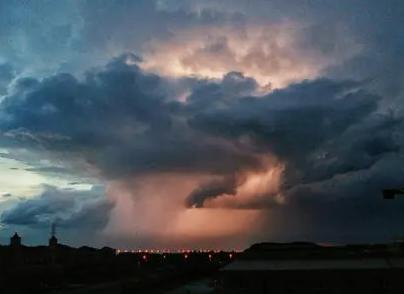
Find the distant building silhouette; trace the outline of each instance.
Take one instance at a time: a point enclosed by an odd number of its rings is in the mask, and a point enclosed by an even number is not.
[[[21,238],[17,233],[16,231],[15,233],[10,239],[10,247],[17,248],[21,247]]]
[[[402,279],[404,272],[404,263],[403,252],[393,252],[387,244],[371,245],[322,246],[311,243],[301,242],[294,243],[265,243],[255,244],[241,254],[239,258],[221,269],[222,279],[222,293],[259,293],[263,294],[310,293],[387,293],[392,294],[404,293]]]
[[[58,239],[56,237],[56,227],[55,223],[52,223],[51,228],[51,236],[49,240],[49,247],[52,249],[56,248],[58,245]]]
[[[49,240],[49,247],[53,249],[54,248],[56,248],[58,244],[58,240],[55,236],[51,236],[51,238]]]

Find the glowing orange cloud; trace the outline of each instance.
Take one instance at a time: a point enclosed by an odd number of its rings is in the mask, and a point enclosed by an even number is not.
[[[185,244],[205,244],[205,246],[213,246],[220,243],[223,247],[223,238],[227,238],[228,246],[232,247],[236,246],[240,247],[241,242],[246,242],[249,236],[260,228],[256,225],[261,222],[262,210],[258,209],[246,209],[248,205],[264,198],[272,197],[275,202],[282,203],[283,199],[277,195],[280,186],[283,167],[272,160],[268,160],[268,166],[261,170],[240,172],[240,181],[236,195],[222,195],[215,199],[208,200],[204,208],[187,208],[184,204],[185,199],[193,190],[204,182],[212,180],[213,175],[172,173],[151,174],[109,183],[108,196],[115,204],[109,222],[103,234],[111,237],[130,236],[136,239],[148,238],[154,242],[150,245],[162,244],[173,247]],[[136,246],[142,247],[145,243],[139,242]],[[218,238],[222,241],[215,243]]]
[[[269,203],[280,204],[284,203],[285,200],[280,193],[280,189],[282,180],[282,174],[284,170],[284,166],[280,164],[275,165],[271,164],[267,166],[267,168],[261,171],[248,171],[241,175],[244,178],[239,186],[237,187],[235,195],[221,195],[213,199],[208,199],[203,206],[208,207],[223,207],[232,208],[255,207],[257,203],[264,201]]]
[[[341,32],[345,40],[343,48],[335,48],[335,51],[325,53],[321,51],[302,45],[302,33],[304,25],[286,21],[278,24],[249,24],[245,26],[222,26],[218,27],[208,26],[181,30],[173,32],[172,38],[165,40],[154,40],[147,46],[141,66],[144,70],[152,71],[164,75],[172,77],[195,76],[206,78],[220,78],[225,74],[231,71],[238,71],[256,79],[264,91],[271,89],[284,87],[291,83],[307,79],[316,78],[327,67],[341,62],[346,59],[351,57],[359,51],[360,47],[351,40],[348,34]]]

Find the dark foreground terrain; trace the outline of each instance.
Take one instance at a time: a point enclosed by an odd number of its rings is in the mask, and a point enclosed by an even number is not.
[[[97,249],[88,247],[74,248],[60,244],[53,247],[46,246],[30,247],[21,245],[15,246],[0,246],[0,293],[78,293],[163,293],[174,290],[190,282],[201,278],[214,276],[220,268],[231,261],[237,253],[221,252],[183,252],[179,253],[143,252],[120,252],[110,248]]]
[[[255,244],[243,252],[185,251],[172,253],[155,251],[121,251],[105,247],[101,249],[86,247],[75,248],[54,243],[47,246],[30,247],[21,245],[18,239],[9,246],[0,246],[0,293],[25,294],[47,293],[54,294],[97,294],[156,293],[178,294],[237,293],[281,294],[288,293],[345,293],[404,293],[404,248],[403,243],[326,246],[303,242],[289,243],[267,243]]]

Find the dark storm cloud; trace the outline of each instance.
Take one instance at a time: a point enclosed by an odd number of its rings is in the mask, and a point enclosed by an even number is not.
[[[401,198],[394,201],[387,201],[382,198],[381,187],[402,187],[402,177],[404,170],[402,166],[403,155],[391,153],[386,155],[369,168],[336,176],[330,179],[312,184],[300,185],[288,191],[288,205],[279,206],[271,211],[272,216],[269,222],[273,221],[285,223],[284,232],[278,231],[273,236],[283,238],[289,234],[289,236],[298,235],[301,231],[301,238],[321,241],[327,240],[333,242],[369,242],[382,242],[398,236],[402,230],[401,225],[403,218],[403,202]],[[294,215],[293,219],[288,217]]]
[[[378,193],[382,188],[399,185],[400,166],[383,164],[389,158],[400,158],[403,140],[400,134],[402,118],[393,113],[379,111],[378,107],[383,98],[365,91],[366,83],[323,79],[302,82],[260,97],[251,96],[256,86],[255,81],[238,73],[229,73],[221,81],[189,80],[190,92],[187,102],[181,103],[168,96],[167,84],[161,77],[144,73],[135,65],[137,58],[132,55],[124,55],[112,61],[103,68],[89,72],[84,80],[78,80],[73,75],[59,74],[21,87],[17,81],[15,90],[2,103],[2,120],[0,124],[4,140],[13,141],[13,144],[33,148],[44,148],[52,152],[81,157],[100,169],[107,178],[119,178],[166,171],[218,174],[225,180],[209,182],[195,189],[188,197],[186,206],[203,207],[204,201],[225,194],[235,194],[236,184],[233,175],[248,170],[261,170],[261,157],[271,155],[285,164],[281,192],[287,201],[282,205],[263,197],[244,204],[239,208],[269,209],[282,220],[290,212],[298,218],[303,211],[311,216],[305,224],[326,223],[332,228],[340,230],[344,223],[344,211],[346,207],[350,221],[359,223],[362,218],[371,216],[379,203]],[[57,197],[53,206],[52,197],[40,197],[38,201],[28,200],[10,212],[3,214],[3,222],[26,224],[42,222],[56,215],[59,209],[72,210],[76,204],[71,198]],[[66,225],[89,214],[84,209],[65,217]],[[87,207],[90,212],[105,209],[104,205]],[[366,231],[362,234],[374,238],[372,231]],[[321,232],[325,235],[324,228],[312,233],[317,236]],[[87,222],[102,223],[100,219],[91,219]],[[380,214],[387,214],[387,210],[382,210]],[[304,229],[311,230],[309,224]],[[373,196],[367,197],[372,190]]]
[[[390,235],[403,220],[402,206],[383,202],[378,194],[382,188],[403,186],[403,79],[404,32],[402,28],[404,9],[403,1],[247,1],[216,1],[158,1],[157,7],[153,1],[44,1],[0,2],[0,96],[6,95],[0,106],[0,143],[2,147],[22,148],[50,153],[63,162],[77,157],[100,169],[106,178],[123,178],[157,172],[189,172],[219,175],[225,180],[211,182],[196,188],[189,197],[186,205],[202,207],[205,200],[223,194],[234,194],[234,172],[262,168],[261,156],[272,155],[285,164],[281,193],[286,199],[285,203],[276,205],[264,198],[245,207],[271,209],[271,216],[282,225],[277,236],[293,235],[299,227],[304,234],[322,238],[373,240]],[[260,97],[253,96],[257,86],[255,80],[236,72],[229,72],[223,79],[215,81],[186,78],[176,82],[189,91],[187,103],[175,102],[173,82],[159,76],[143,72],[136,64],[139,58],[131,54],[119,57],[100,67],[112,56],[136,49],[140,53],[150,36],[163,40],[175,33],[176,28],[257,23],[275,22],[284,18],[307,24],[299,41],[300,49],[315,47],[315,52],[339,54],[346,44],[338,31],[347,29],[361,49],[359,54],[326,69],[322,78],[297,83]],[[103,224],[110,205],[103,202],[93,202],[78,209],[82,199],[75,201],[71,191],[53,191],[53,197],[48,190],[37,199],[26,200],[2,215],[2,222],[17,224],[41,224],[53,218],[63,218],[66,224],[78,223]],[[18,159],[12,154],[1,153],[0,157]],[[99,65],[82,76],[78,74],[95,65]],[[45,168],[38,167],[29,170],[38,171]],[[67,215],[60,216],[60,211],[67,211]],[[224,49],[214,46],[208,50]],[[58,172],[52,167],[48,172]]]
[[[205,201],[209,199],[218,197],[223,194],[232,195],[236,193],[237,184],[237,180],[234,176],[230,176],[223,179],[209,182],[202,185],[193,191],[187,198],[185,203],[187,207],[192,207],[199,208],[203,207]]]
[[[242,207],[259,209],[266,207],[279,217],[277,221],[287,224],[292,222],[284,218],[294,215],[298,218],[303,212],[307,221],[301,220],[301,224],[294,223],[287,229],[273,236],[284,238],[287,231],[292,232],[304,222],[308,225],[301,229],[307,232],[314,228],[309,235],[336,241],[351,240],[361,241],[380,238],[381,234],[364,228],[362,233],[358,233],[365,220],[375,215],[373,226],[378,227],[397,221],[400,217],[401,207],[383,206],[380,192],[383,187],[392,187],[402,185],[403,168],[397,163],[403,160],[402,148],[403,144],[401,133],[403,122],[402,117],[377,111],[381,98],[362,90],[366,84],[349,81],[316,80],[303,82],[258,98],[251,97],[241,98],[217,107],[213,105],[195,114],[190,120],[190,125],[208,134],[238,142],[248,142],[242,145],[251,152],[273,154],[286,164],[281,191],[286,200],[286,204],[274,205],[271,197],[259,199]],[[194,200],[191,205],[202,206],[204,200],[227,192],[214,190],[212,194],[202,186],[191,194],[187,200]],[[356,224],[347,233],[342,229],[350,222]],[[384,238],[398,227],[392,226],[383,234]],[[345,209],[348,214],[345,219]]]
[[[125,55],[112,61],[102,70],[89,72],[85,80],[80,81],[68,74],[60,74],[50,77],[21,89],[17,80],[17,91],[5,98],[1,106],[3,119],[0,124],[3,131],[3,141],[11,141],[31,147],[44,148],[62,152],[69,150],[79,152],[91,163],[98,165],[109,176],[124,176],[132,173],[171,170],[209,171],[220,173],[246,166],[256,164],[255,158],[237,149],[229,149],[225,144],[207,139],[201,140],[181,120],[181,116],[187,115],[187,110],[177,102],[173,102],[171,97],[164,96],[164,84],[158,76],[143,73],[136,64],[128,65],[127,61],[134,62],[138,59],[132,55]],[[229,89],[231,85],[239,84],[240,90],[245,91],[255,85],[253,80],[244,78],[239,74],[233,73],[225,77],[223,84],[207,83],[197,89],[208,94],[210,88],[217,89],[218,100],[231,90],[233,97],[237,92],[237,88]],[[195,100],[194,96],[202,96],[199,91],[190,99]]]
[[[219,174],[225,177],[224,181],[209,183],[198,188],[188,197],[187,205],[201,207],[206,199],[216,197],[222,194],[234,194],[235,186],[233,175],[238,171],[262,168],[260,157],[270,154],[286,165],[282,188],[286,193],[297,186],[326,181],[337,176],[369,169],[387,154],[400,152],[402,142],[398,135],[402,123],[401,119],[390,114],[377,112],[381,97],[363,90],[366,84],[359,82],[322,79],[302,82],[260,97],[244,96],[254,92],[256,85],[255,81],[238,73],[229,73],[220,81],[190,81],[191,92],[186,103],[179,103],[166,96],[166,83],[158,76],[143,73],[136,65],[138,57],[128,54],[115,59],[101,69],[89,72],[85,80],[80,81],[70,75],[61,74],[39,81],[8,96],[2,103],[3,120],[1,126],[6,138],[24,146],[37,146],[57,152],[69,152],[82,157],[99,168],[106,177],[125,177],[137,174],[170,171],[187,171],[203,173]],[[255,208],[261,204],[253,202],[251,206]]]
[[[241,72],[228,72],[219,83],[206,80],[196,81],[188,81],[191,85],[192,91],[187,100],[187,109],[193,112],[199,112],[204,109],[220,107],[225,105],[233,100],[253,93],[258,87],[257,83],[253,78],[245,77]]]
[[[80,82],[70,74],[59,74],[30,85],[20,90],[17,82],[17,91],[2,102],[3,109],[8,109],[4,114],[7,119],[3,121],[3,126],[9,131],[3,135],[13,138],[23,140],[29,140],[33,143],[53,144],[53,148],[62,147],[71,144],[78,146],[106,145],[113,142],[115,134],[120,132],[124,122],[129,126],[141,128],[161,129],[170,124],[169,119],[161,109],[162,105],[161,98],[154,94],[159,78],[155,76],[141,74],[136,66],[127,66],[123,61],[113,61],[107,65],[107,69],[96,74],[89,73],[84,83]]]
[[[61,190],[51,186],[46,186],[44,192],[37,197],[20,201],[13,207],[3,212],[0,218],[1,223],[8,225],[47,226],[53,222],[57,222],[59,226],[64,227],[80,226],[82,228],[90,228],[94,230],[103,228],[106,224],[108,220],[108,215],[112,208],[112,204],[103,199],[98,199],[97,189],[86,191],[73,191]]]
[[[76,151],[91,163],[100,167],[107,176],[123,176],[135,173],[181,170],[227,174],[247,168],[259,168],[258,155],[272,154],[287,164],[286,175],[286,186],[325,179],[338,174],[370,167],[375,161],[386,153],[399,151],[400,147],[395,134],[402,121],[388,114],[376,113],[380,97],[362,90],[364,84],[351,81],[335,81],[324,79],[302,82],[262,97],[242,96],[256,89],[255,81],[238,73],[228,73],[221,82],[203,81],[192,84],[192,91],[186,103],[179,103],[166,96],[162,79],[155,75],[145,74],[134,64],[128,65],[127,61],[136,62],[137,58],[132,55],[125,55],[113,60],[102,70],[89,72],[85,80],[81,82],[69,74],[60,74],[45,79],[15,92],[3,101],[1,128],[6,139],[28,146],[36,146],[56,151]]]
[[[325,178],[354,169],[365,167],[382,153],[396,150],[395,143],[390,141],[394,126],[393,119],[375,114],[379,97],[360,90],[360,84],[348,81],[338,82],[327,80],[318,80],[294,85],[282,90],[277,91],[265,97],[247,97],[236,100],[224,107],[212,107],[208,110],[196,114],[190,119],[190,123],[193,127],[210,134],[236,141],[246,136],[252,144],[245,146],[253,152],[274,154],[288,165],[287,174],[294,174],[301,179],[293,179],[292,186],[298,181],[315,181],[321,178]],[[374,120],[371,133],[361,134],[362,128],[366,128]]]

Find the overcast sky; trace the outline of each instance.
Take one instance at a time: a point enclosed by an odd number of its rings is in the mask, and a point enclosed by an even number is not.
[[[11,233],[18,230],[27,244],[47,243],[51,223],[57,223],[58,238],[66,244],[142,248],[183,248],[188,247],[243,248],[254,242],[303,240],[327,243],[374,242],[390,241],[404,234],[404,200],[386,201],[381,198],[381,189],[404,187],[404,91],[404,5],[402,1],[298,0],[219,0],[0,1],[0,243],[6,243]]]

